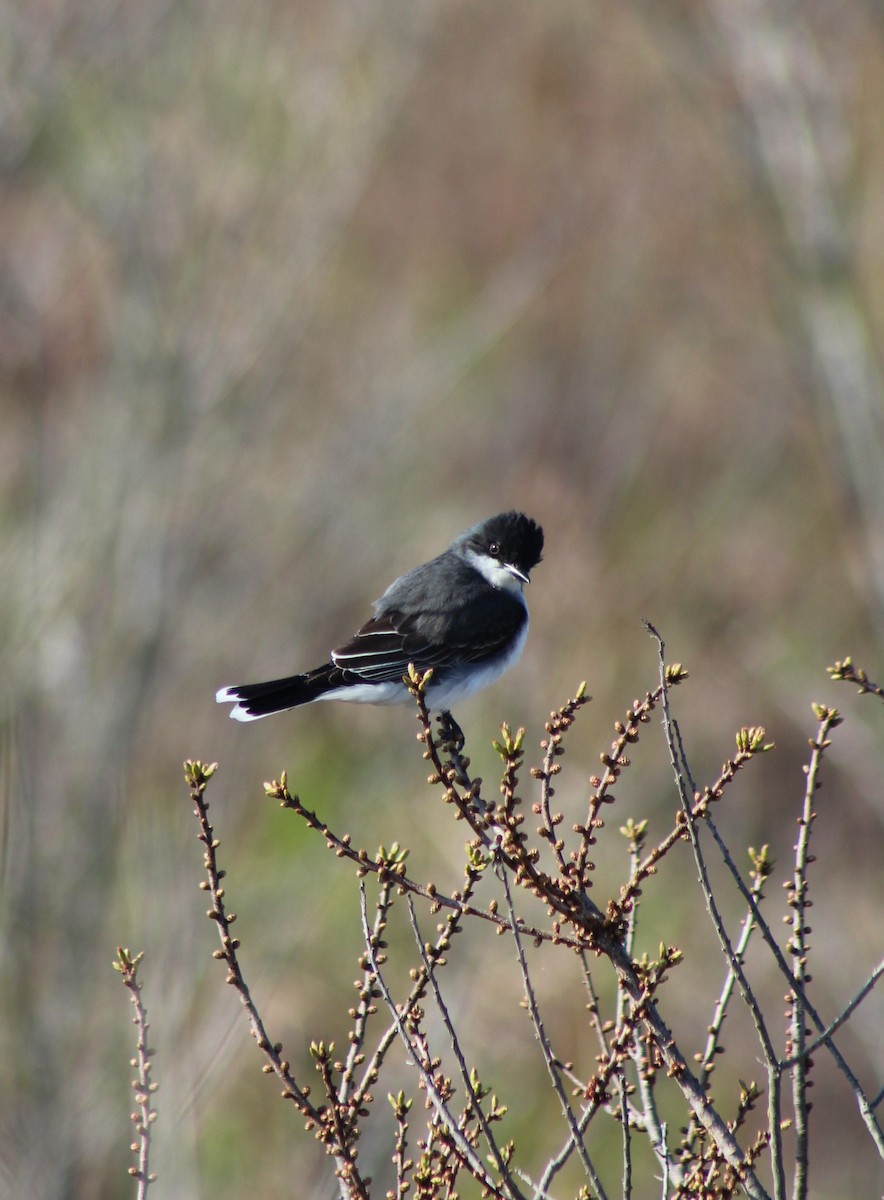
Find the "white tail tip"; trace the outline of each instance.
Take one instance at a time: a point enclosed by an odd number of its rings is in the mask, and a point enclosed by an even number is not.
[[[239,701],[236,688],[228,686],[217,690],[215,698],[217,703],[234,703],[233,707],[229,714],[230,718],[242,722],[249,722],[260,719],[264,714],[250,714]]]

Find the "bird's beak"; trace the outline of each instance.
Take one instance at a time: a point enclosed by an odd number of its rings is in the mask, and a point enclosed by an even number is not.
[[[528,575],[519,570],[518,568],[511,564],[504,564],[503,568],[516,579],[524,584],[528,584],[530,581]]]

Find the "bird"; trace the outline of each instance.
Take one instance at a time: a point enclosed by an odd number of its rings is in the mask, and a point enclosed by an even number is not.
[[[233,703],[229,716],[243,723],[321,700],[384,704],[407,703],[412,697],[403,679],[411,664],[422,673],[433,670],[424,694],[427,707],[444,715],[452,706],[490,684],[519,659],[527,637],[529,618],[523,590],[533,568],[542,560],[543,528],[520,512],[510,511],[485,519],[458,536],[440,555],[398,577],[373,605],[373,616],[347,641],[331,652],[329,661],[305,673],[259,683],[221,687],[216,694],[216,703]]]

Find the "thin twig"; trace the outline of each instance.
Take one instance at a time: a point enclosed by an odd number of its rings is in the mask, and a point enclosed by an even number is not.
[[[719,1046],[726,1013],[736,980],[736,975],[728,967],[725,972],[725,977],[708,1031],[707,1042],[702,1055],[700,1066],[700,1079],[703,1086],[707,1086],[714,1067],[714,1062]],[[756,926],[750,909],[743,920],[742,931],[734,950],[735,957],[742,967],[751,936]],[[753,879],[753,894],[757,902],[761,897],[765,877],[757,872]]]
[[[600,757],[606,772],[601,777],[595,776],[590,781],[595,790],[588,801],[588,815],[584,826],[575,826],[575,831],[581,834],[580,845],[574,857],[572,872],[579,887],[584,890],[588,885],[587,876],[595,867],[588,857],[590,849],[596,842],[596,831],[602,824],[599,814],[603,805],[615,801],[611,789],[630,760],[626,756],[627,748],[638,742],[641,726],[649,722],[650,716],[660,699],[661,693],[659,688],[652,692],[647,692],[643,701],[636,700],[626,715],[626,724],[618,720],[615,725],[616,738],[612,744],[610,753],[603,753]],[[687,671],[680,671],[671,675],[670,682],[676,684],[687,678]]]
[[[349,1100],[356,1067],[364,1061],[363,1050],[368,1022],[373,1006],[371,970],[367,961],[363,959],[360,963],[363,973],[362,981],[359,985],[359,1001],[355,1010],[353,1027],[349,1040],[349,1048],[337,1094],[338,1102],[342,1104]],[[392,900],[391,895],[394,884],[393,876],[381,880],[372,933],[375,946],[382,937],[387,921],[387,916]]]
[[[582,1136],[555,1065],[555,1060],[539,1010],[531,981],[512,898],[512,894],[506,870],[501,868],[498,873],[504,888],[511,929],[524,985],[529,1010],[548,1073],[570,1130],[572,1143],[580,1158],[588,1178],[598,1200],[606,1200],[606,1193],[586,1150]],[[540,1189],[547,1186],[541,1181]]]
[[[640,1068],[641,1058],[633,1058],[636,1063],[638,1092],[642,1102],[641,1109],[651,1148],[673,1185],[677,1186],[682,1181],[682,1168],[674,1158],[667,1144],[665,1124],[660,1118],[652,1079],[646,1071]],[[640,1053],[640,1049],[636,1044],[636,1048]],[[637,1040],[633,1038],[634,1046]]]
[[[461,1157],[482,1187],[487,1188],[490,1195],[508,1200],[491,1180],[484,1166],[473,1148],[464,1136],[457,1122],[448,1109],[425,1062],[425,1057],[407,1030],[406,1025],[383,977],[375,948],[372,944],[364,881],[360,881],[360,906],[363,934],[375,981],[396,1025],[398,1035],[419,1072],[438,1116]]]
[[[623,1200],[631,1200],[632,1194],[632,1163],[631,1140],[629,1113],[625,1076],[621,1071],[620,1081],[623,1171],[622,1178],[622,1190]]]
[[[777,1055],[759,1004],[751,988],[725,928],[710,882],[703,852],[693,814],[691,796],[696,793],[692,781],[689,793],[688,784],[689,770],[682,743],[671,714],[666,681],[665,646],[662,637],[650,623],[646,622],[646,626],[657,643],[659,666],[663,691],[662,704],[664,730],[677,789],[687,826],[698,874],[698,879],[707,909],[730,971],[737,981],[742,997],[749,1010],[761,1044],[764,1060],[769,1072],[776,1069]],[[775,1200],[785,1197],[785,1181],[782,1171],[780,1124],[777,1119],[772,1130],[774,1192]],[[708,1077],[701,1074],[701,1083],[705,1091]]]
[[[149,1169],[152,1126],[158,1114],[152,1105],[151,1099],[158,1085],[151,1081],[151,1056],[153,1052],[148,1046],[147,1035],[149,1027],[146,1010],[141,997],[142,985],[137,977],[138,968],[143,958],[142,952],[132,957],[127,949],[117,947],[117,959],[112,965],[120,973],[124,986],[128,989],[135,1013],[132,1019],[137,1029],[137,1053],[130,1063],[137,1071],[137,1078],[132,1082],[138,1111],[132,1114],[137,1140],[132,1145],[132,1150],[137,1156],[137,1165],[128,1168],[130,1176],[137,1180],[137,1200],[146,1200],[149,1186],[157,1178]]]
[[[584,680],[578,689],[576,695],[557,711],[552,713],[545,727],[548,736],[541,744],[544,754],[542,766],[531,770],[532,776],[540,781],[540,799],[536,809],[543,818],[543,827],[538,832],[547,839],[552,849],[560,875],[566,876],[570,875],[570,867],[563,854],[564,842],[555,831],[562,820],[562,815],[552,813],[552,800],[556,792],[551,781],[561,770],[561,764],[555,760],[564,754],[563,736],[573,725],[577,711],[591,699],[585,693],[586,684]]]
[[[691,1111],[695,1113],[719,1150],[723,1158],[738,1175],[745,1190],[752,1200],[769,1200],[768,1195],[729,1128],[715,1109],[687,1062],[648,991],[640,979],[621,942],[609,932],[602,930],[596,937],[598,951],[607,956],[618,975],[623,979],[634,1005],[635,1014],[646,1026],[667,1069],[667,1073],[679,1087]],[[543,1182],[549,1184],[545,1174]]]
[[[412,1105],[412,1101],[406,1098],[401,1090],[395,1097],[389,1096],[396,1123],[396,1136],[393,1160],[396,1170],[396,1183],[395,1200],[404,1200],[410,1188],[410,1184],[408,1180],[408,1171],[410,1164],[407,1158],[407,1136],[408,1130],[407,1115]]]
[[[227,912],[222,881],[224,874],[217,862],[218,841],[208,816],[208,802],[205,797],[206,786],[217,768],[215,763],[209,766],[189,760],[185,765],[185,776],[200,826],[199,838],[205,846],[204,864],[208,878],[200,886],[211,895],[212,905],[207,914],[216,925],[222,946],[212,956],[228,964],[227,982],[234,987],[246,1012],[251,1031],[266,1060],[265,1071],[272,1071],[283,1084],[283,1098],[292,1101],[317,1129],[317,1135],[336,1160],[339,1192],[343,1200],[353,1196],[368,1200],[368,1189],[357,1168],[354,1143],[356,1131],[348,1124],[345,1129],[340,1107],[332,1103],[320,1110],[311,1103],[291,1072],[289,1063],[282,1056],[282,1044],[272,1042],[245,980],[238,959],[239,940],[230,934],[237,914]]]
[[[759,753],[769,748],[757,737],[765,732],[758,729],[748,729],[741,732],[740,744],[734,757],[725,762],[717,779],[700,793],[692,786],[693,802],[690,808],[690,817],[695,822],[700,819],[709,820],[710,806],[721,799],[727,786],[733,782],[737,773]],[[660,861],[680,840],[689,840],[684,809],[680,807],[677,811],[675,825],[646,856],[639,864],[626,886],[621,889],[619,908],[624,909],[634,901],[644,880],[656,872]],[[680,742],[677,723],[673,723],[676,741]],[[666,673],[669,682],[673,668],[667,666]],[[685,770],[690,781],[689,769]]]
[[[299,1108],[312,1119],[318,1120],[319,1114],[298,1085],[281,1056],[281,1048],[272,1044],[240,969],[237,953],[239,942],[230,932],[237,915],[226,910],[224,889],[221,883],[225,873],[218,867],[216,851],[221,844],[215,837],[208,815],[208,803],[204,795],[207,783],[214,772],[215,764],[207,768],[198,763],[186,763],[186,775],[201,830],[199,837],[205,846],[205,864],[208,880],[199,886],[211,895],[212,907],[206,915],[216,924],[222,945],[221,949],[214,952],[213,957],[226,962],[228,967],[227,982],[235,988],[246,1011],[251,1029],[259,1047],[268,1059],[275,1073]]]
[[[826,670],[833,680],[850,682],[856,685],[860,694],[874,694],[884,701],[884,688],[870,680],[866,672],[853,664],[852,658],[848,656],[845,660],[837,662]]]
[[[365,1066],[360,1084],[353,1096],[352,1103],[357,1109],[362,1107],[371,1087],[376,1080],[387,1053],[398,1036],[397,1024],[394,1020],[380,1039],[374,1053]],[[427,983],[426,971],[418,970],[410,993],[399,1009],[399,1014],[403,1019],[408,1017],[425,994]],[[434,945],[440,953],[461,926],[464,910],[455,910],[448,913]],[[467,867],[463,897],[471,896],[483,873]]]
[[[631,960],[633,958],[639,903],[637,896],[627,912],[624,940],[625,951]],[[619,1028],[623,1024],[627,994],[621,980],[618,980],[617,997],[615,1016],[615,1028]],[[634,876],[638,865],[640,854],[640,842],[638,836],[633,835],[630,839],[629,858],[629,871],[630,879]],[[634,826],[627,826],[626,831],[632,830]]]
[[[636,1040],[636,1027],[641,1017],[637,1006],[633,1015],[635,1021],[626,1021],[611,1044],[610,1052],[599,1061],[603,1064],[588,1085],[583,1087],[584,1095],[590,1095],[591,1099],[581,1110],[576,1122],[578,1130],[582,1136],[596,1113],[604,1106],[607,1111],[612,1111],[607,1096],[607,1086],[620,1076],[624,1062],[631,1052],[630,1048]],[[665,1171],[671,1166],[677,1178],[681,1178],[680,1168],[672,1161],[666,1146],[665,1130],[647,1124],[642,1114],[631,1105],[628,1109],[631,1128],[640,1129],[647,1133],[653,1149]],[[575,1150],[574,1138],[570,1134],[560,1151],[548,1161],[538,1187],[545,1193],[553,1179],[563,1168]],[[569,1079],[574,1077],[556,1058],[555,1064]],[[639,1074],[640,1093],[644,1082],[644,1076]],[[648,1104],[648,1111],[655,1115],[654,1105]]]
[[[652,1149],[666,1171],[670,1173],[675,1183],[680,1183],[682,1176],[681,1167],[674,1162],[666,1142],[663,1126],[659,1116],[654,1083],[655,1076],[640,1039],[634,1035],[629,1041],[629,1053],[635,1067],[638,1091],[642,1104],[642,1121],[647,1132]],[[646,822],[634,823],[631,818],[620,832],[629,838],[630,845],[629,870],[630,878],[635,878],[646,831]],[[628,910],[625,946],[628,956],[632,958],[637,926],[639,900],[637,894]],[[623,1024],[627,994],[622,980],[618,976],[617,1001],[615,1027],[619,1029]],[[625,1074],[622,1081],[625,1087]]]
[[[816,737],[811,743],[812,750],[811,759],[806,769],[806,783],[802,814],[799,820],[799,835],[795,847],[795,866],[792,884],[788,894],[788,902],[793,914],[789,919],[793,933],[787,948],[791,951],[793,973],[803,987],[791,993],[790,1045],[786,1049],[796,1057],[792,1078],[793,1101],[796,1129],[796,1150],[793,1189],[794,1200],[806,1200],[808,1181],[808,1115],[810,1106],[807,1096],[807,1074],[810,1064],[805,1050],[807,1033],[803,1000],[803,988],[807,982],[808,928],[804,914],[810,903],[807,898],[807,872],[811,859],[809,852],[810,833],[815,816],[813,805],[814,795],[820,786],[819,775],[824,750],[829,746],[828,733],[842,721],[836,709],[817,705],[816,714],[820,723]]]
[[[811,1055],[823,1045],[839,1027],[845,1023],[859,1005],[874,988],[884,973],[884,959],[873,970],[869,978],[840,1013],[820,1035],[804,1048],[803,1054],[807,1056]],[[778,1066],[781,1071],[785,1071],[796,1064],[798,1056],[794,1055],[781,1061]],[[872,1108],[877,1107],[874,1100],[870,1102]]]
[[[436,979],[434,967],[423,941],[417,921],[412,899],[409,895],[406,900],[413,933],[436,1004],[449,1036],[453,1052],[457,1061],[465,1091],[469,1097],[471,1108],[475,1115],[502,1178],[515,1200],[525,1200],[515,1184],[482,1108],[480,1099],[476,1092],[460,1046],[459,1041]]]
[[[590,1023],[595,1030],[602,1053],[607,1056],[610,1050],[606,1028],[601,1018],[599,1001],[593,982],[586,950],[580,950],[578,954],[581,965],[581,974],[588,997],[587,1010],[589,1014]]]
[[[875,1115],[875,1105],[870,1101],[856,1076],[837,1046],[818,1012],[789,966],[773,933],[721,837],[713,820],[707,817],[707,826],[740,893],[749,906],[756,924],[780,971],[794,992],[800,992],[806,1013],[811,1019],[820,1035],[820,1040],[826,1047],[854,1094],[860,1114],[881,1156],[884,1157],[884,1133]]]
[[[360,875],[372,874],[381,875],[389,869],[389,864],[381,854],[372,859],[366,850],[352,847],[349,835],[338,835],[314,812],[305,807],[297,794],[290,792],[287,783],[287,773],[283,772],[280,779],[264,783],[265,794],[279,801],[281,807],[293,812],[324,837],[328,847],[338,858],[346,858],[354,863]],[[410,878],[404,871],[397,872],[397,888],[423,898],[433,905],[450,909],[462,915],[478,918],[504,931],[509,931],[509,922],[492,909],[482,909],[469,904],[456,895],[449,896],[439,891],[431,884],[423,885]],[[542,941],[566,945],[576,950],[589,946],[589,940],[522,924],[521,932],[533,941]]]

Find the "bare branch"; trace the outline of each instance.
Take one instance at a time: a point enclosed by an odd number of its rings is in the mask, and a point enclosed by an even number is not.
[[[420,1047],[412,1037],[382,975],[376,951],[372,943],[371,930],[368,918],[367,902],[364,883],[360,881],[360,905],[363,934],[374,979],[395,1022],[398,1035],[416,1066],[435,1108],[436,1114],[444,1125],[452,1142],[475,1178],[487,1189],[489,1195],[508,1200],[507,1194],[495,1186],[473,1148],[464,1136],[456,1119],[448,1108],[445,1100],[440,1093]]]
[[[465,1091],[469,1098],[471,1108],[481,1128],[498,1170],[514,1200],[522,1200],[522,1195],[515,1184],[485,1115],[468,1069],[448,1010],[442,997],[432,962],[422,939],[412,900],[409,895],[407,902],[412,930],[436,1004],[448,1032],[453,1052],[457,1061]]]
[[[141,997],[142,985],[137,977],[138,968],[143,958],[142,952],[132,957],[127,949],[117,947],[117,960],[113,964],[129,993],[135,1012],[132,1020],[137,1029],[137,1053],[130,1063],[137,1071],[137,1077],[132,1084],[138,1109],[131,1117],[137,1137],[131,1148],[137,1157],[137,1165],[129,1168],[129,1173],[137,1182],[136,1200],[146,1200],[150,1184],[157,1178],[150,1171],[151,1130],[158,1114],[152,1105],[152,1097],[158,1085],[151,1081],[151,1056],[154,1052],[148,1047],[147,1034],[149,1027],[146,1010]]]
[[[500,868],[499,875],[503,883],[512,933],[527,1000],[529,1010],[549,1075],[570,1131],[572,1144],[579,1156],[592,1188],[598,1200],[606,1200],[606,1195],[600,1179],[586,1151],[582,1136],[582,1132],[578,1126],[563,1086],[539,1011],[529,973],[506,871]],[[538,1192],[545,1190],[549,1181],[544,1178],[538,1186]]]

